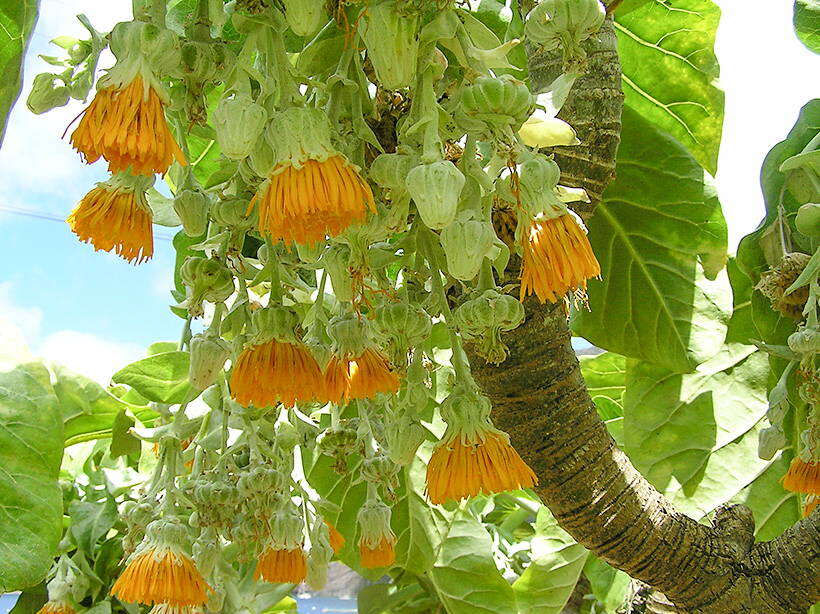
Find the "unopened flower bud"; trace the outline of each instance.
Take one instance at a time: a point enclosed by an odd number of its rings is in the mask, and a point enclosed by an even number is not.
[[[186,235],[193,237],[198,237],[206,232],[208,220],[208,197],[202,190],[196,189],[183,189],[176,194],[173,204],[174,209],[181,221]]]
[[[43,73],[36,76],[32,85],[31,91],[27,100],[27,106],[30,111],[36,114],[42,114],[52,109],[66,105],[70,98],[70,94],[69,89],[59,75],[48,73]],[[62,85],[57,85],[58,80]]]
[[[189,380],[190,384],[201,391],[213,384],[230,354],[230,345],[216,334],[195,334],[190,341],[190,353]]]
[[[237,94],[229,98],[223,98],[217,106],[211,117],[211,122],[216,132],[216,137],[223,154],[230,159],[240,160],[250,155],[259,137],[262,133],[267,119],[267,113],[262,106],[254,102],[252,98],[245,94]]]
[[[457,211],[460,193],[466,181],[464,176],[458,168],[450,161],[441,160],[430,164],[424,164],[417,166],[410,171],[406,178],[406,186],[415,203],[423,222],[431,229],[440,230],[453,221]]]
[[[455,220],[441,231],[440,240],[445,253],[448,271],[455,278],[464,281],[469,281],[477,275],[486,256],[490,254],[496,237],[492,226],[488,223],[475,220],[469,220],[463,221]]]

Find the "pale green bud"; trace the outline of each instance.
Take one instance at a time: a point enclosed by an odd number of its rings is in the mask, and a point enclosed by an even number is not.
[[[524,32],[526,37],[539,44],[548,50],[555,49],[562,45],[571,48],[575,47],[598,31],[604,22],[606,12],[604,7],[599,0],[542,0],[527,16]]]
[[[223,154],[230,159],[240,160],[250,155],[264,129],[267,118],[267,111],[246,94],[236,94],[230,98],[222,98],[211,116],[211,122],[216,132],[216,139]]]
[[[296,35],[306,37],[311,37],[316,34],[319,30],[328,20],[328,16],[325,10],[325,0],[282,0],[285,7],[286,17],[288,24]]]
[[[370,4],[363,13],[360,21],[359,32],[366,45],[369,57],[372,63],[379,81],[383,88],[391,90],[408,87],[414,80],[418,58],[419,42],[419,18],[417,14],[407,15],[400,11],[401,3],[391,0]]]
[[[26,103],[29,110],[36,114],[41,114],[58,107],[65,106],[68,102],[70,98],[70,94],[69,89],[59,75],[48,73],[43,73],[36,76]],[[57,85],[58,80],[63,85]]]
[[[216,380],[230,354],[230,345],[215,334],[200,334],[193,335],[190,342],[190,352],[189,381],[193,387],[202,390],[212,385]]]
[[[496,236],[492,226],[488,223],[475,220],[460,221],[456,220],[442,230],[440,236],[440,240],[445,253],[448,271],[455,278],[464,281],[468,281],[474,278],[478,273],[485,257],[489,255],[493,247]]]
[[[458,168],[450,161],[441,160],[430,164],[424,164],[417,166],[410,171],[406,178],[406,186],[415,203],[423,222],[430,228],[436,230],[441,230],[455,219],[460,193],[466,181],[464,176]]]
[[[173,204],[174,209],[181,221],[186,235],[193,237],[197,237],[203,235],[207,229],[209,204],[207,195],[202,190],[196,189],[183,189],[176,194]]]

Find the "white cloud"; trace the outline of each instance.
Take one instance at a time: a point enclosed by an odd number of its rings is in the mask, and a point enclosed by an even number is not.
[[[144,356],[144,350],[135,344],[111,342],[95,335],[71,330],[63,330],[47,336],[37,347],[36,354],[47,360],[55,362],[104,385],[109,382],[111,375],[125,365]]]
[[[15,303],[12,295],[13,287],[11,282],[4,282],[0,284],[0,320],[11,329],[12,326],[19,331],[19,335],[24,339],[30,340],[35,339],[39,336],[41,328],[43,316],[42,308],[37,307],[23,307]]]
[[[83,104],[73,101],[68,105],[39,116],[32,114],[24,105],[34,78],[40,72],[55,72],[59,70],[46,64],[38,55],[62,55],[62,50],[48,42],[57,36],[66,35],[87,38],[89,34],[76,19],[77,14],[88,11],[92,23],[99,31],[106,32],[116,23],[130,18],[130,2],[126,0],[114,0],[94,3],[93,10],[89,10],[90,2],[79,0],[62,0],[43,3],[40,19],[36,25],[26,60],[22,93],[10,117],[0,156],[0,205],[7,204],[15,196],[22,193],[29,200],[44,200],[36,197],[56,197],[45,203],[37,203],[35,207],[51,204],[50,210],[61,214],[68,212],[90,187],[106,175],[103,163],[88,168],[72,149],[67,139],[60,139],[67,126],[83,108]],[[108,59],[101,62],[101,67],[109,66],[113,61],[109,54]]]
[[[24,307],[15,302],[11,282],[0,283],[0,363],[6,363],[13,359],[27,358],[33,356],[58,363],[103,385],[108,383],[112,374],[125,365],[143,356],[143,349],[135,344],[111,341],[93,334],[71,330],[63,330],[42,336],[43,312],[39,307]]]

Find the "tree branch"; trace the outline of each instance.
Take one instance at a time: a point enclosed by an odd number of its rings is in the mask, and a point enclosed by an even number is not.
[[[473,373],[492,401],[494,423],[510,434],[513,445],[540,478],[536,491],[564,529],[599,557],[655,589],[646,603],[649,612],[802,613],[820,598],[820,510],[771,542],[754,544],[754,520],[748,507],[733,505],[717,510],[711,527],[678,513],[640,474],[616,446],[599,417],[584,382],[573,348],[562,304],[542,306],[531,300],[525,305],[528,316],[524,324],[506,336],[511,355],[501,367],[491,367],[472,354]],[[575,211],[589,218],[614,174],[623,99],[615,33],[611,16],[598,36],[585,42],[589,72],[577,81],[559,116],[575,127],[582,145],[553,151],[562,171],[562,184],[585,188],[592,200]],[[529,47],[530,74],[534,91],[544,87],[562,72],[561,54]]]
[[[820,598],[818,522],[820,512],[797,525],[777,540],[753,546],[754,520],[745,506],[731,506],[717,511],[713,526],[702,525],[675,511],[671,504],[640,475],[610,437],[587,391],[573,348],[562,305],[527,304],[528,320],[505,338],[511,354],[502,367],[492,367],[473,357],[473,373],[493,402],[495,424],[510,434],[513,445],[540,478],[536,491],[565,530],[599,557],[664,594],[677,612],[757,612],[782,613],[803,612]]]

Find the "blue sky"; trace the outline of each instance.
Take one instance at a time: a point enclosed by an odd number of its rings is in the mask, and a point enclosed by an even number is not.
[[[12,114],[0,155],[0,314],[17,326],[34,353],[59,361],[103,381],[120,366],[140,356],[144,347],[155,340],[177,339],[182,322],[168,310],[174,252],[169,241],[158,238],[171,236],[173,230],[156,226],[155,258],[137,268],[77,241],[62,220],[94,183],[107,177],[103,164],[85,166],[61,134],[83,106],[76,102],[42,116],[33,116],[24,105],[34,75],[49,68],[35,56],[58,51],[47,41],[63,33],[82,37],[86,34],[73,15],[86,10],[99,31],[107,31],[116,22],[130,17],[130,0],[87,3],[81,0],[42,0],[42,12],[27,59],[24,93]],[[726,121],[717,181],[733,244],[757,225],[763,210],[758,183],[760,165],[767,150],[787,133],[803,103],[820,93],[812,76],[817,74],[817,58],[796,42],[791,25],[791,2],[768,3],[766,11],[750,10],[748,0],[725,0],[720,3],[724,13],[718,40],[718,53],[722,68],[721,85],[726,91]],[[20,215],[9,210],[25,210],[50,219]]]

